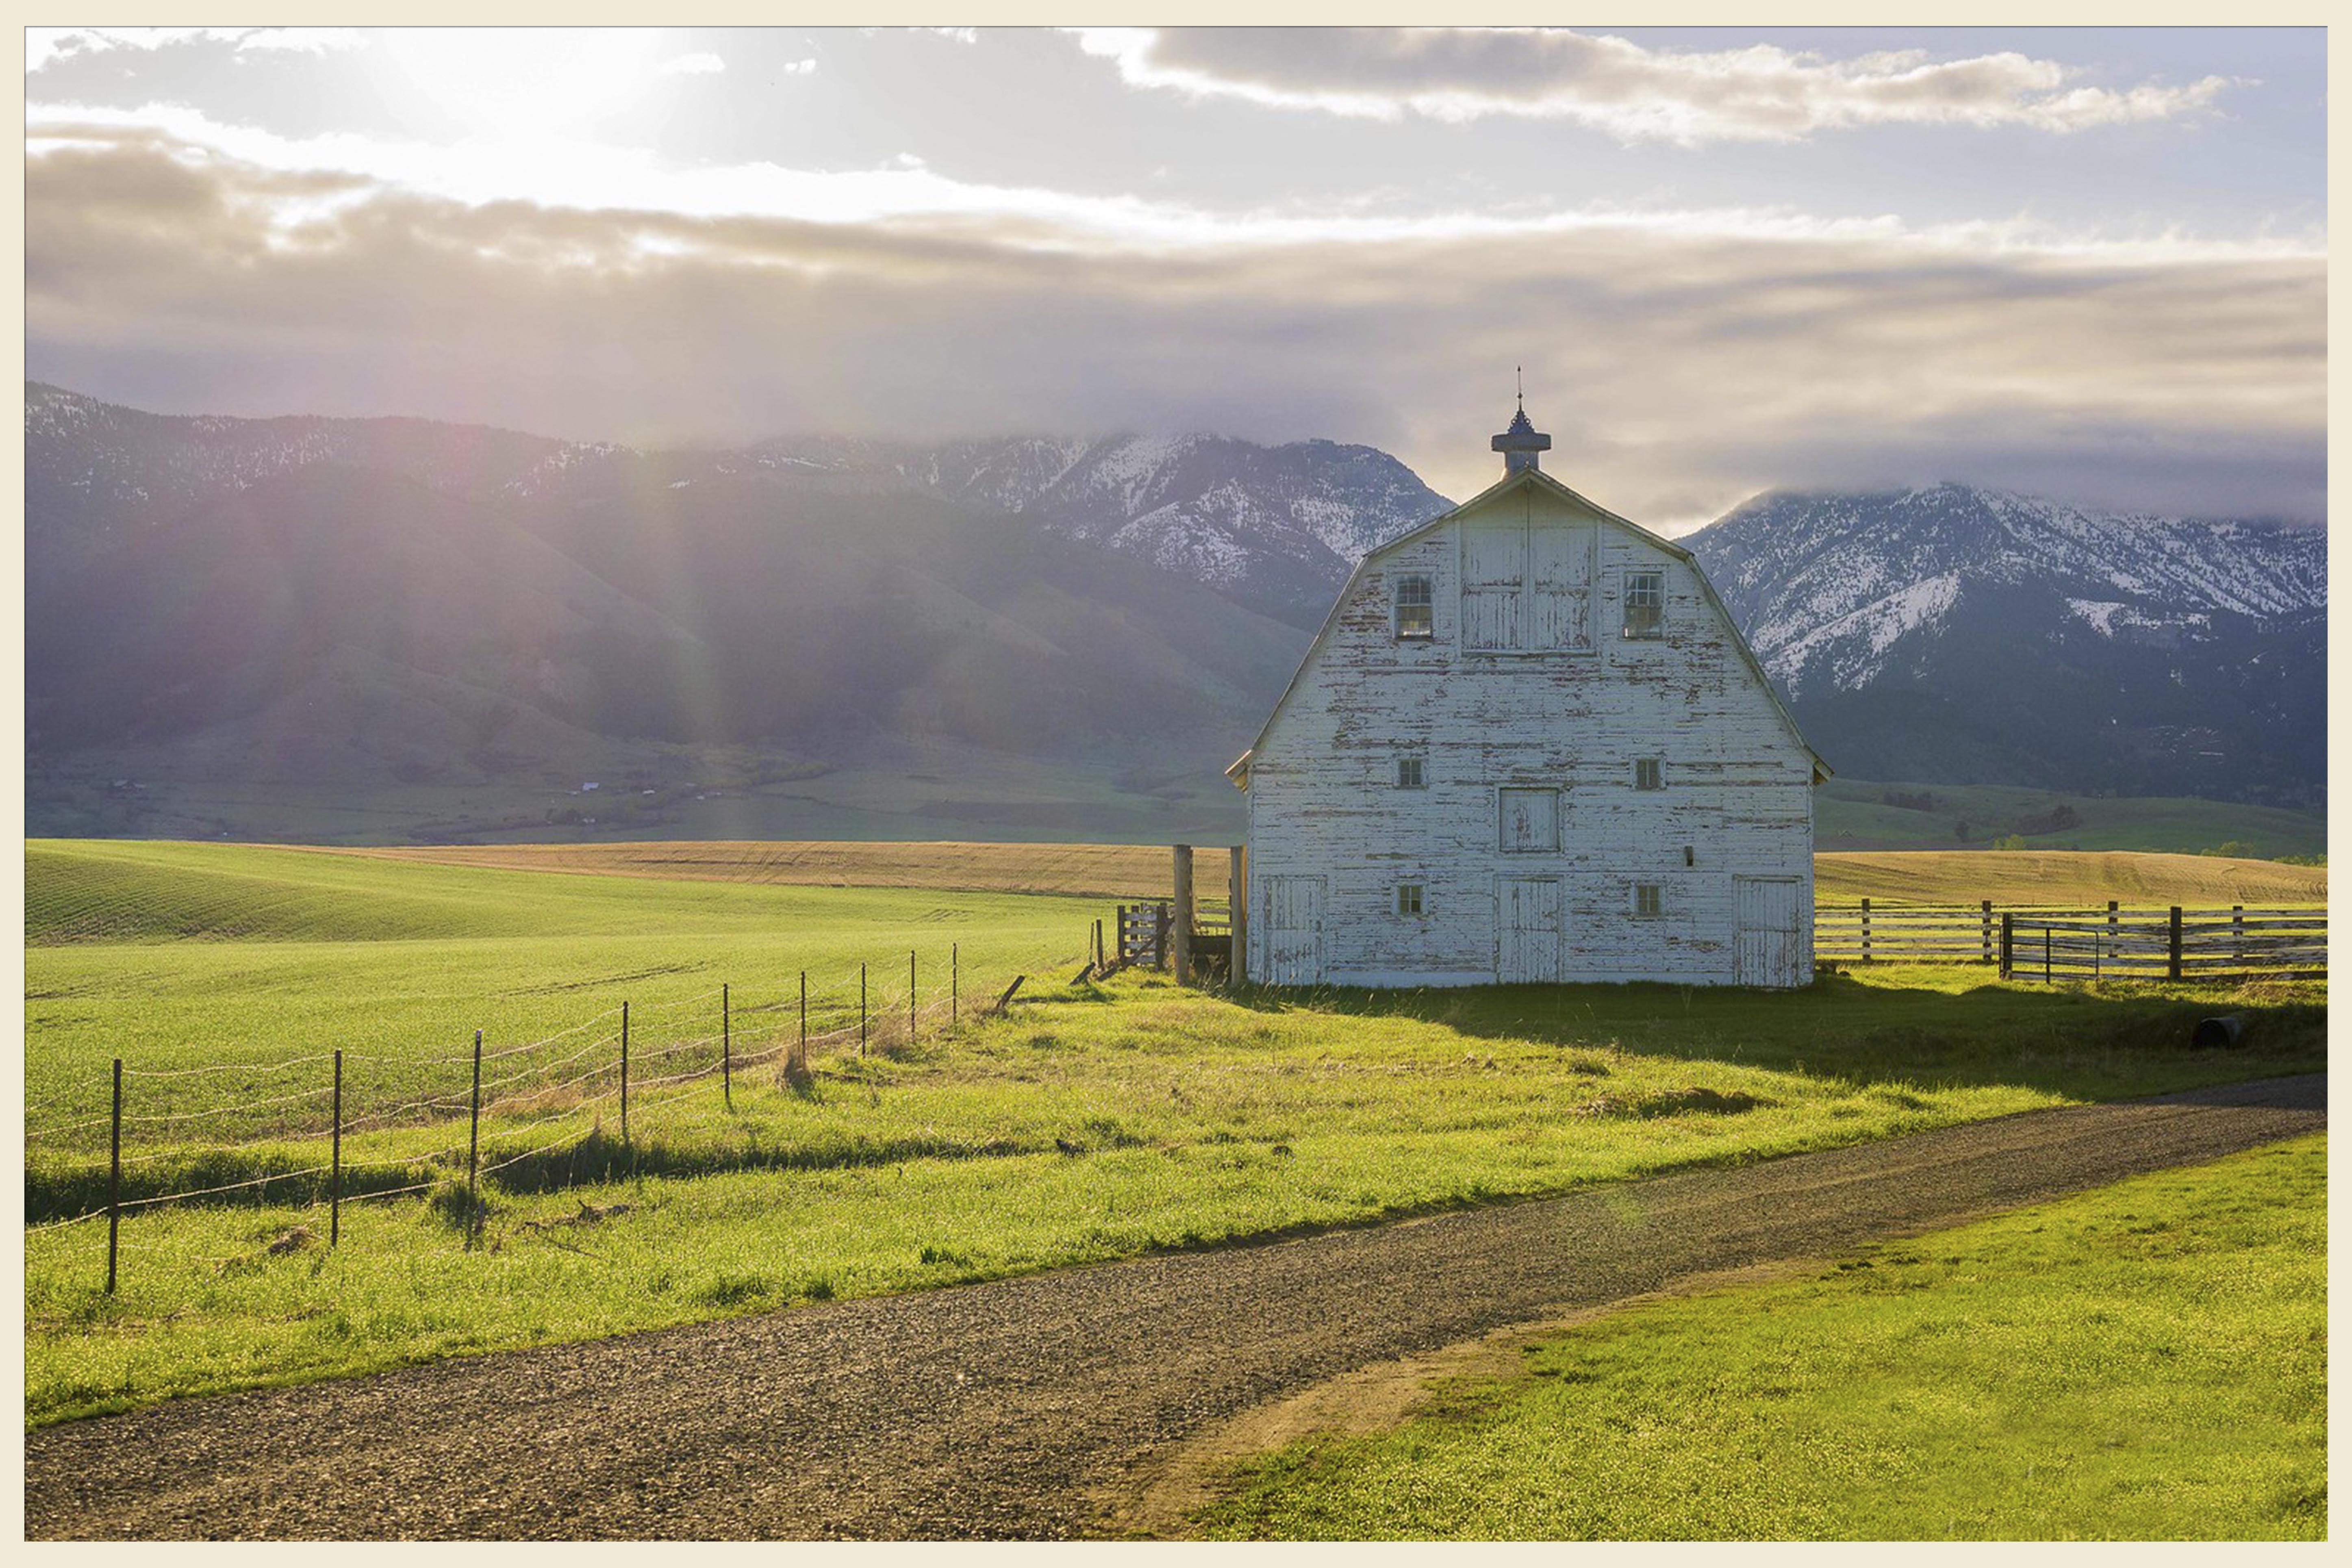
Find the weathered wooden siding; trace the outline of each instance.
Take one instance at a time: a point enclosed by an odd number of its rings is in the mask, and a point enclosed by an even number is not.
[[[1587,513],[1550,488],[1530,483],[1375,555],[1364,567],[1255,750],[1249,773],[1253,973],[1273,958],[1263,898],[1292,877],[1317,880],[1318,979],[1329,984],[1477,984],[1556,963],[1554,978],[1734,983],[1738,969],[1734,878],[1795,878],[1801,885],[1801,975],[1811,978],[1812,760],[1778,710],[1690,564],[1610,519]],[[1557,791],[1557,847],[1507,851],[1499,817],[1503,789]],[[1661,573],[1665,596],[1664,635],[1652,641],[1621,637],[1623,578],[1640,570]],[[1391,629],[1392,584],[1405,574],[1430,578],[1434,636],[1401,642]],[[1425,788],[1398,787],[1399,757],[1420,756]],[[1399,915],[1395,889],[1405,882],[1423,888],[1421,914]],[[1635,763],[1659,759],[1663,788],[1637,789]],[[1659,913],[1635,912],[1639,884],[1659,889]],[[1296,973],[1303,950],[1286,941],[1281,966]],[[1555,910],[1556,934],[1529,930]]]

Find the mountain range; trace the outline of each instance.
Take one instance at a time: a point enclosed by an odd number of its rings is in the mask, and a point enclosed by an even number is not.
[[[370,836],[368,812],[442,836],[543,837],[550,823],[714,837],[1230,837],[1240,803],[1218,775],[1278,694],[1339,584],[1366,549],[1450,505],[1385,452],[1319,440],[1270,447],[1217,436],[1034,438],[940,444],[800,438],[726,450],[645,451],[414,419],[166,417],[31,383],[25,418],[28,830]],[[1844,775],[2311,802],[2324,791],[2325,540],[2313,529],[2089,516],[2042,501],[1949,486],[1880,495],[1764,495],[1688,538],[1816,746]]]
[[[1811,742],[1842,771],[1864,778],[2032,784],[2091,794],[2172,795],[2309,806],[2324,800],[2326,565],[2324,531],[2284,524],[2096,515],[2040,499],[1949,484],[1869,494],[1768,493],[1686,538]]]

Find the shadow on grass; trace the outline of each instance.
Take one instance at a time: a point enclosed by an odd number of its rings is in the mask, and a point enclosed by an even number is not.
[[[1442,990],[1294,989],[1246,985],[1225,994],[1234,1005],[1271,1016],[1292,1012],[1420,1020],[1473,1037],[1585,1048],[1604,1046],[1636,1056],[1746,1065],[1848,1081],[1857,1088],[1892,1082],[1942,1087],[2012,1084],[2084,1100],[2127,1098],[2216,1083],[2325,1069],[2326,1006],[2321,990],[2307,984],[2254,983],[2188,996],[2176,988],[2126,984],[2053,989],[2002,984],[1992,978],[1949,990],[1951,971],[1919,972],[1913,984],[1892,968],[1864,981],[1843,973],[1787,992],[1650,984],[1501,986]],[[2197,1023],[2221,1014],[2236,1014],[2245,1025],[2235,1047],[2215,1050],[2191,1047]]]

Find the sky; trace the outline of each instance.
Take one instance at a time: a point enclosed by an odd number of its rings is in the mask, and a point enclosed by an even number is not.
[[[1490,484],[1519,378],[1554,476],[1634,521],[1678,534],[1766,489],[1877,488],[1957,479],[2119,510],[2318,521],[2325,503],[2325,33],[2317,28],[1124,29],[777,29],[33,30],[26,37],[26,350],[28,376],[158,413],[414,415],[631,445],[727,444],[803,433],[910,438],[1210,431],[1266,443],[1317,437],[1382,447],[1456,499]]]

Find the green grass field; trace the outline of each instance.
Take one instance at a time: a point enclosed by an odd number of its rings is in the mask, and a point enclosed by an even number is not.
[[[1992,839],[2015,834],[2031,848],[2196,854],[2235,840],[2257,856],[2319,855],[2326,850],[2327,825],[2325,808],[2293,809],[2196,798],[2093,796],[2018,786],[1895,784],[1842,778],[1829,780],[1816,794],[1817,840],[1823,850],[1984,848]],[[2056,825],[2061,809],[2072,821]]]
[[[458,1352],[606,1334],[761,1310],[1558,1192],[1698,1163],[1765,1157],[2055,1103],[2311,1068],[2324,1063],[2325,986],[2278,984],[2228,992],[2001,987],[1979,970],[1893,969],[1782,995],[1646,985],[1220,997],[1136,975],[1071,987],[1097,900],[557,875],[218,846],[37,844],[27,849],[26,1419],[36,1424],[187,1394],[376,1368]],[[127,1062],[125,1199],[230,1189],[127,1215],[120,1293],[104,1297],[103,1194],[109,1060]],[[822,1045],[804,1076],[769,1061],[740,1075],[730,1110],[714,1079],[717,985],[732,985],[737,1052],[772,1051],[796,1037],[796,974],[808,968]],[[348,1192],[395,1194],[346,1206],[341,1247],[321,1247],[329,1049],[347,1054]],[[486,1031],[482,1245],[469,1250],[462,1220],[469,1044]],[[940,1007],[948,943],[961,944],[966,1007],[1020,973],[1032,977],[1009,1017],[945,1034]],[[625,1146],[614,1089],[614,1009],[631,1001],[636,1095]],[[2242,1050],[2188,1050],[2193,1020],[2224,1005],[2253,1019]],[[874,962],[872,1053],[850,1039],[858,961]],[[929,1012],[911,1042],[902,1021],[909,948]]]
[[[1803,1279],[1636,1306],[1529,1344],[1517,1376],[1441,1387],[1429,1412],[1384,1435],[1307,1440],[1246,1466],[1199,1524],[1221,1539],[1750,1540],[2319,1540],[2326,1535],[2326,1145],[2315,1137],[2200,1167],[2149,1175],[2074,1199],[1885,1246]]]

